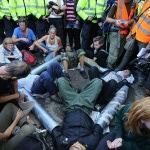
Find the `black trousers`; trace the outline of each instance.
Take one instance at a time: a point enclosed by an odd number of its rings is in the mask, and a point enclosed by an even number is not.
[[[74,49],[77,50],[81,48],[80,39],[80,32],[81,30],[80,29],[72,28],[67,28],[66,30],[68,34],[69,42],[69,43],[72,48],[74,42]]]
[[[0,43],[1,45],[5,37],[4,30],[4,23],[3,19],[0,19]]]
[[[47,21],[46,20],[38,19],[37,18],[36,25],[36,34],[38,39],[39,39],[47,34],[48,34],[49,25]]]
[[[97,36],[98,34],[98,24],[96,23],[88,22],[84,22],[83,25],[81,32],[82,42],[81,46],[83,50],[87,50],[90,49],[90,45],[92,44],[93,38]]]
[[[12,37],[14,29],[18,26],[17,25],[15,21],[11,19],[12,20],[9,20],[5,18],[4,20],[5,32],[6,37]]]
[[[118,84],[115,80],[111,79],[110,81],[106,82],[103,80],[103,84],[101,92],[100,92],[96,102],[96,104],[100,104],[100,105],[105,103],[108,102],[108,101],[113,95],[116,91],[118,86]],[[91,67],[88,72],[90,80],[94,79],[95,78],[100,78],[100,73],[97,67]]]

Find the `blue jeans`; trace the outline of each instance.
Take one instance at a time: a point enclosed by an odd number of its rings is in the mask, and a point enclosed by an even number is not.
[[[78,25],[76,22],[77,21],[66,21],[66,28],[73,28],[80,29],[79,23]]]
[[[46,62],[52,59],[53,58],[52,51],[50,51],[50,49],[42,42],[38,44],[40,44],[40,46],[41,46],[47,50],[48,52],[47,56],[45,57],[44,62]],[[42,50],[39,51],[43,54],[44,54]]]
[[[39,94],[43,94],[47,92],[51,95],[53,95],[57,93],[58,93],[58,89],[55,83],[54,82],[56,79],[57,78],[63,77],[64,75],[62,71],[62,69],[59,63],[57,62],[55,62],[51,64],[50,65],[46,71],[42,72],[40,76],[35,83],[33,83],[31,90],[32,93]]]

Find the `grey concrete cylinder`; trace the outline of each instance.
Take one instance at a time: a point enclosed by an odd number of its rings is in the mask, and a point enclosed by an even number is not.
[[[24,93],[26,95],[25,99],[26,101],[30,101],[35,100],[36,102],[33,108],[33,110],[36,116],[43,125],[47,130],[47,131],[51,132],[55,127],[59,125],[53,118],[50,114],[48,114],[46,110],[37,102],[35,98],[31,96],[31,95],[26,89],[22,88],[20,91]]]
[[[36,75],[40,74],[42,72],[47,69],[47,68],[51,63],[56,61],[60,61],[60,55],[57,55],[57,56],[45,63],[39,66],[31,71],[31,74]]]
[[[119,105],[124,103],[127,97],[128,92],[129,88],[128,86],[123,86],[115,95],[112,99],[104,108],[101,112],[100,117],[98,119],[97,123],[100,124],[103,129],[105,129],[110,123],[115,115],[117,111],[117,109]]]

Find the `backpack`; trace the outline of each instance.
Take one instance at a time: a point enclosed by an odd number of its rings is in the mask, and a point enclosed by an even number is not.
[[[30,52],[25,50],[21,50],[21,52],[23,56],[23,61],[24,61],[32,67],[36,65],[37,63],[38,62],[36,57]]]
[[[27,136],[19,143],[15,149],[16,150],[50,150],[50,146],[48,145],[45,138],[42,133],[35,132]]]

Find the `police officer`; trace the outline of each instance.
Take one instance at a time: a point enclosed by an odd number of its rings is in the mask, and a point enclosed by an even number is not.
[[[101,25],[101,19],[103,15],[105,6],[105,0],[97,0],[99,1],[93,0],[79,0],[77,4],[77,6],[76,10],[78,14],[83,20],[84,21],[83,23],[82,32],[81,30],[82,43],[81,45],[82,49],[86,50],[90,48],[90,44],[92,43],[92,39],[97,36],[98,32],[98,22],[99,20],[99,25]]]
[[[36,24],[36,31],[38,39],[45,35],[46,34],[47,34],[49,26],[48,21],[48,12],[47,10],[48,0],[33,0],[31,1],[30,2],[30,8],[31,12],[36,18],[37,19]]]

